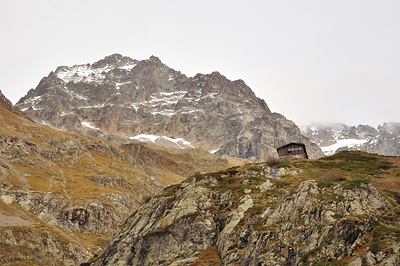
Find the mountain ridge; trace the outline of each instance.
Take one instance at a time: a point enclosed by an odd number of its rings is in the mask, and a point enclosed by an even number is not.
[[[302,133],[319,146],[325,153],[325,155],[330,155],[343,150],[357,150],[389,156],[400,156],[400,123],[394,122],[390,122],[374,127],[367,125],[350,126],[345,124],[317,124],[309,126],[301,126]]]

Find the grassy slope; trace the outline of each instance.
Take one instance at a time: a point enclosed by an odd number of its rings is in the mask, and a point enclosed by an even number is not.
[[[101,198],[103,194],[117,193],[122,190],[127,190],[141,202],[164,186],[177,183],[186,178],[185,169],[189,171],[209,171],[230,165],[225,161],[221,162],[216,156],[205,155],[198,151],[176,152],[160,151],[146,147],[143,148],[160,157],[165,157],[167,161],[175,161],[173,167],[178,167],[180,171],[176,171],[167,164],[161,164],[157,161],[137,165],[134,159],[129,154],[110,142],[93,137],[63,132],[37,124],[14,114],[0,107],[0,137],[11,138],[18,138],[17,143],[10,144],[13,155],[7,149],[0,153],[0,184],[7,186],[11,185],[10,189],[49,193],[55,196],[62,196],[67,197],[71,204],[83,201]],[[66,242],[75,241],[82,244],[92,251],[96,251],[100,248],[104,247],[110,236],[87,235],[82,233],[73,233],[47,224],[32,213],[23,214],[24,210],[16,202],[9,206],[1,201],[0,208],[6,212],[2,215],[14,216],[16,221],[21,217],[32,225],[22,227],[34,231],[45,229],[57,230],[57,234]],[[92,176],[117,178],[121,177],[130,183],[130,188],[116,186],[106,187],[100,186],[88,178]],[[78,143],[78,153],[89,151],[89,155],[77,156],[67,151],[61,150],[56,146],[70,142]],[[16,230],[21,227],[17,222],[14,226],[0,226],[0,230],[11,229]],[[156,185],[152,184],[148,176],[149,172],[156,180]],[[1,247],[0,252],[10,252],[7,247]],[[42,154],[54,154],[54,158],[49,158]],[[26,147],[33,148],[27,153],[23,152]],[[108,201],[103,196],[102,201]],[[94,146],[99,148],[90,148]]]

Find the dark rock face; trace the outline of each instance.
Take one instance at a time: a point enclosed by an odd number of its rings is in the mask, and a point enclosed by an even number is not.
[[[249,159],[253,161],[261,161],[277,156],[275,148],[292,141],[306,143],[312,159],[323,155],[317,147],[310,144],[295,124],[279,114],[272,113],[264,101],[256,97],[254,93],[242,80],[230,81],[218,72],[214,72],[208,75],[198,74],[191,78],[166,66],[156,57],[152,56],[147,60],[139,61],[116,54],[91,64],[68,67],[59,67],[47,77],[42,79],[36,89],[30,91],[16,105],[38,121],[66,130],[109,138],[111,132],[124,137],[132,137],[142,134],[164,136],[176,139],[182,138],[194,146],[210,151],[217,151],[217,154]]]
[[[393,123],[385,123],[375,128],[368,125],[349,126],[344,124],[340,124],[328,126],[320,125],[307,126],[302,128],[302,133],[319,146],[327,156],[345,150],[357,150],[389,156],[400,156],[400,123]]]

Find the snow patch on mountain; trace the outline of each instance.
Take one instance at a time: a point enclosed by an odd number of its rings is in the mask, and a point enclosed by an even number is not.
[[[187,141],[182,138],[176,138],[178,139],[168,137],[166,136],[160,136],[144,134],[139,135],[129,138],[133,140],[138,140],[142,142],[150,142],[162,145],[163,146],[171,146],[172,143],[172,147],[175,146],[181,149],[192,148],[196,148],[190,143],[192,142]]]
[[[101,130],[100,129],[95,127],[89,122],[81,122],[81,125],[88,128],[97,130]]]
[[[105,78],[106,73],[113,69],[112,65],[101,68],[93,68],[89,65],[77,65],[72,67],[66,67],[66,66],[58,68],[56,72],[57,77],[61,79],[66,83],[70,82],[79,83],[77,82],[98,83],[102,83]]]
[[[130,81],[126,82],[121,82],[123,83],[119,82],[117,82],[116,81],[115,86],[118,91],[121,87],[122,86],[128,84],[129,84],[132,82]]]
[[[340,139],[334,144],[329,146],[321,147],[321,149],[324,153],[325,155],[329,156],[335,154],[335,153],[338,149],[346,147],[349,149],[356,149],[367,142],[369,140],[363,139]]]
[[[220,150],[220,148],[213,150],[210,151],[210,153],[214,154]]]
[[[119,68],[125,70],[130,71],[138,64],[128,64],[124,66],[120,66]]]

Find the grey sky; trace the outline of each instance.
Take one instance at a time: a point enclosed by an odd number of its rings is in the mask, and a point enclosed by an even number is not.
[[[298,124],[308,124],[312,122],[342,122],[350,124],[368,123],[374,125],[385,122],[400,122],[400,0],[387,1],[349,0],[282,1],[252,0],[242,1],[208,0],[198,1],[180,0],[114,1],[86,0],[73,1],[37,0],[0,0],[0,89],[14,104],[32,88],[36,87],[42,77],[46,76],[58,66],[91,63],[113,53],[118,53],[137,59],[146,59],[152,55],[159,57],[165,64],[189,76],[217,71],[232,80],[243,79],[259,97],[265,100],[272,111],[281,113]]]

